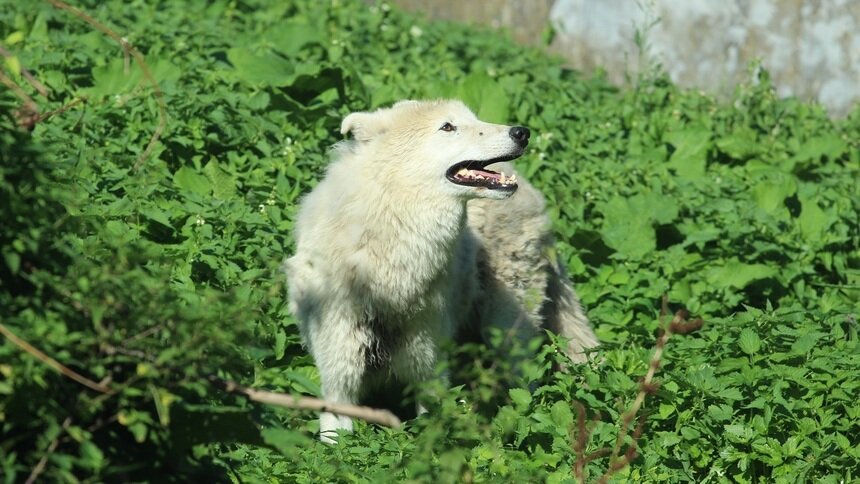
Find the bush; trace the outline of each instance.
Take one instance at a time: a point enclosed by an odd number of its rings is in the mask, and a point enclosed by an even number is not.
[[[125,38],[144,55],[151,77],[118,44],[65,10],[34,2],[0,11],[0,33],[9,52],[3,73],[34,99],[44,119],[27,119],[13,90],[0,91],[0,252],[0,324],[45,354],[23,350],[7,336],[0,345],[0,474],[10,483],[35,475],[48,480],[419,481],[573,481],[578,427],[574,400],[588,408],[587,452],[614,445],[621,415],[633,399],[657,331],[661,295],[705,318],[702,331],[669,343],[659,377],[663,384],[645,404],[647,417],[636,460],[618,477],[635,481],[824,481],[855,480],[860,472],[857,309],[860,298],[860,190],[860,112],[833,122],[819,106],[776,97],[765,72],[756,71],[727,104],[675,86],[659,75],[645,77],[630,89],[618,90],[599,77],[586,78],[537,51],[514,45],[496,33],[415,19],[381,4],[370,8],[358,1],[122,2],[82,2],[84,10]],[[524,123],[538,134],[518,168],[546,194],[559,240],[558,248],[604,344],[596,363],[557,372],[561,357],[551,343],[520,370],[522,386],[507,390],[498,384],[506,366],[460,370],[466,384],[446,391],[429,416],[412,421],[399,431],[363,424],[338,447],[317,443],[315,415],[252,405],[207,383],[213,375],[276,391],[319,395],[317,375],[285,306],[280,260],[292,251],[290,232],[297,201],[320,178],[341,117],[350,111],[370,109],[405,97],[462,97],[486,120]],[[167,125],[150,154],[144,152],[159,123],[159,100],[166,106]],[[600,457],[585,468],[594,479],[610,465]],[[48,88],[44,97],[27,80],[21,66]],[[68,370],[93,381],[95,390],[68,378]],[[66,366],[65,375],[46,364],[49,358]]]

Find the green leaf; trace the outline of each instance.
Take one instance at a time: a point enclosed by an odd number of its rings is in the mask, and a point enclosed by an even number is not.
[[[635,216],[631,205],[626,199],[619,197],[614,197],[600,208],[604,215],[604,222],[600,233],[607,246],[630,258],[635,259],[643,257],[656,249],[656,237],[650,218],[641,214]]]
[[[220,199],[228,199],[234,197],[236,193],[236,183],[232,176],[223,170],[214,159],[208,162],[204,167],[204,172],[211,183],[214,197]]]
[[[732,442],[745,443],[749,442],[755,435],[755,431],[749,427],[742,424],[732,424],[730,425],[725,425],[724,428],[727,435]]]
[[[724,265],[711,268],[705,272],[706,280],[715,287],[724,288],[735,288],[742,289],[754,281],[768,278],[776,276],[779,272],[777,268],[761,264],[749,264],[740,262],[736,259],[730,259]]]
[[[566,434],[568,429],[573,422],[574,418],[569,404],[564,401],[558,401],[553,404],[550,410],[553,423],[560,428],[561,433]]]
[[[742,127],[733,131],[727,136],[721,138],[716,141],[716,145],[719,150],[735,160],[746,160],[762,152],[761,145],[758,141],[756,133],[751,129],[747,127]]]
[[[85,467],[93,470],[102,468],[105,463],[104,454],[92,441],[85,441],[80,443],[81,462]]]
[[[679,430],[684,439],[689,440],[697,440],[701,438],[701,433],[694,428],[685,426],[680,428]]]
[[[283,372],[283,377],[290,380],[292,389],[298,392],[310,394],[314,396],[321,397],[322,393],[319,384],[312,380],[307,376],[297,371],[288,370]]]
[[[734,412],[731,406],[724,404],[718,405],[709,405],[707,409],[709,416],[716,421],[726,421],[731,419],[734,413]]]
[[[279,359],[283,358],[285,352],[286,346],[286,341],[287,337],[285,332],[281,331],[277,331],[275,335],[275,344],[274,348],[275,358]]]
[[[658,414],[660,419],[664,420],[673,414],[676,410],[675,406],[667,404],[662,403],[659,405]]]
[[[18,43],[24,40],[25,36],[23,31],[15,31],[6,36],[3,42],[5,45],[10,46]]]
[[[289,57],[297,55],[302,48],[307,45],[312,43],[319,44],[325,42],[326,37],[324,27],[311,25],[305,22],[298,20],[291,20],[282,23],[267,36],[268,40],[274,45],[275,49]]]
[[[269,428],[261,430],[260,434],[264,443],[274,448],[281,453],[285,455],[291,455],[297,451],[307,447],[311,444],[310,439],[300,432],[285,429],[275,428]]]
[[[20,268],[21,259],[19,254],[13,251],[9,250],[3,250],[3,256],[6,264],[11,274],[16,275]]]
[[[669,224],[677,218],[679,209],[677,201],[672,197],[650,191],[644,191],[635,195],[629,199],[630,207],[633,212],[637,216],[645,216],[657,223],[664,224]]]
[[[800,195],[799,199],[801,206],[801,212],[797,219],[797,223],[802,235],[807,241],[815,243],[825,240],[829,228],[838,220],[838,216],[834,214],[831,210],[823,211],[819,203],[820,197],[812,195]]]
[[[20,77],[21,73],[21,65],[20,61],[17,56],[5,56],[4,59],[4,64],[6,69],[16,78]]]
[[[520,388],[513,388],[509,390],[509,395],[517,411],[521,413],[525,411],[531,403],[532,399],[530,392],[524,389]]]
[[[785,200],[795,194],[797,190],[797,184],[795,179],[792,175],[774,171],[769,173],[767,177],[753,188],[753,198],[761,209],[770,214],[774,214],[778,213],[787,215],[787,210],[785,204]]]
[[[91,97],[99,97],[122,94],[131,94],[133,90],[143,83],[149,84],[145,79],[143,71],[137,63],[132,61],[127,65],[121,56],[113,59],[105,65],[93,68],[92,73],[94,84],[91,88],[81,89],[84,94]],[[153,78],[156,82],[175,81],[181,76],[181,69],[164,59],[147,59],[147,65]]]
[[[815,332],[808,332],[810,333],[805,333],[799,336],[795,342],[791,345],[791,352],[797,354],[806,354],[815,347],[821,338],[825,336],[825,333]]]
[[[705,174],[707,155],[712,145],[711,140],[711,132],[703,128],[691,128],[685,130],[666,133],[665,138],[667,142],[674,146],[675,150],[669,160],[669,164],[681,178],[690,180],[699,179]]]
[[[147,218],[159,223],[164,226],[169,228],[173,228],[169,218],[166,212],[155,206],[147,206],[140,210],[141,214]]]
[[[206,176],[200,174],[188,167],[180,167],[175,173],[173,177],[174,184],[183,190],[191,192],[200,195],[208,195],[212,188],[210,183]]]
[[[607,246],[632,259],[642,258],[656,249],[656,234],[652,224],[656,222],[665,224],[670,222],[676,218],[678,213],[678,204],[670,198],[651,192],[644,192],[626,199],[621,197],[614,197],[599,207],[605,217],[601,234]]]
[[[234,67],[234,71],[239,79],[254,86],[285,86],[291,84],[295,76],[295,64],[272,52],[255,53],[252,49],[241,47],[235,47],[227,50],[227,58]]]
[[[720,390],[719,395],[722,399],[732,401],[739,401],[745,398],[744,396],[738,388],[734,387],[729,387]]]
[[[743,352],[749,355],[757,354],[761,347],[761,340],[756,332],[748,328],[744,328],[741,332],[738,340],[740,348]]]
[[[803,144],[795,156],[798,161],[818,161],[822,158],[832,161],[840,159],[847,149],[847,143],[836,133],[827,133],[827,134],[810,138]]]
[[[456,96],[469,106],[481,120],[493,123],[510,123],[509,110],[510,100],[504,89],[497,81],[485,74],[473,73],[466,77],[460,85]]]

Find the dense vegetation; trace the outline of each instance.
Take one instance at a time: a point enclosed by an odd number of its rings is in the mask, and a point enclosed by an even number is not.
[[[449,24],[427,23],[388,8],[351,1],[85,1],[81,8],[137,47],[162,92],[159,97],[137,62],[107,35],[50,3],[2,1],[0,37],[7,52],[1,72],[36,102],[45,119],[35,119],[12,89],[0,89],[0,324],[44,353],[42,357],[0,337],[0,480],[13,483],[34,475],[49,481],[202,479],[265,482],[383,481],[572,482],[578,429],[576,400],[588,409],[587,453],[614,445],[621,415],[634,399],[658,329],[661,296],[706,320],[700,332],[672,338],[663,357],[659,389],[646,400],[637,459],[612,479],[655,482],[851,481],[860,478],[860,345],[857,316],[860,299],[860,110],[835,122],[817,105],[776,97],[764,71],[755,71],[727,103],[674,86],[656,71],[622,90],[562,67],[560,62],[491,33]],[[430,414],[397,430],[362,424],[337,447],[315,441],[315,414],[251,404],[208,383],[212,375],[275,391],[319,394],[318,379],[284,303],[284,279],[277,266],[293,250],[290,232],[298,198],[320,178],[341,117],[405,97],[462,97],[487,120],[525,123],[536,135],[519,169],[545,193],[558,236],[558,256],[565,262],[604,344],[593,363],[558,372],[561,356],[550,343],[517,372],[523,382],[503,389],[506,364],[482,365],[478,348],[458,357],[463,384],[447,391]],[[89,389],[48,366],[49,357],[102,386]],[[152,153],[141,157],[159,123],[159,99],[166,105],[167,125]],[[594,480],[608,467],[606,457],[590,461],[586,470]],[[47,89],[45,97],[24,77],[27,71]]]

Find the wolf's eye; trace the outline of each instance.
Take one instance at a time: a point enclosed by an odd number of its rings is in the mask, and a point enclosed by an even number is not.
[[[456,131],[456,127],[450,123],[446,121],[440,128],[441,131],[450,132]]]

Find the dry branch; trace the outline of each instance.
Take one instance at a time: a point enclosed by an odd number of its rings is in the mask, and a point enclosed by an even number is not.
[[[26,341],[20,338],[13,333],[4,325],[0,322],[0,333],[25,352],[29,353],[47,365],[53,368],[65,376],[91,389],[104,393],[109,393],[111,390],[107,386],[93,381],[83,376],[52,358]]]
[[[664,349],[672,333],[685,334],[700,329],[704,323],[701,319],[687,320],[688,312],[682,309],[676,312],[670,322],[665,325],[656,342],[654,352],[650,360],[648,370],[644,378],[640,381],[638,393],[633,403],[624,413],[621,418],[621,425],[613,449],[602,448],[586,456],[584,450],[590,432],[586,425],[585,409],[580,402],[574,402],[577,412],[577,434],[572,445],[576,460],[573,472],[577,482],[586,482],[585,467],[591,461],[609,454],[607,470],[596,482],[607,483],[610,477],[631,464],[638,454],[638,441],[644,429],[645,416],[639,414],[637,423],[631,436],[631,442],[622,456],[621,451],[631,426],[639,413],[647,395],[655,393],[659,387],[659,383],[652,381],[659,367]],[[663,295],[660,322],[669,313],[667,296]]]
[[[32,129],[38,119],[38,106],[27,93],[10,78],[0,71],[0,84],[4,85],[12,91],[18,97],[23,101],[23,105],[16,113],[17,120],[20,126],[28,130]]]
[[[49,94],[47,88],[39,81],[32,74],[27,68],[21,65],[20,72],[21,76],[25,78],[32,87],[43,97],[47,98]],[[0,45],[0,56],[8,59],[15,56],[9,51]]]
[[[30,484],[35,483],[40,474],[44,471],[49,457],[56,449],[60,441],[61,435],[59,435],[54,439],[52,440],[44,455],[33,469],[24,484]],[[61,425],[61,433],[67,430],[71,423],[71,417],[67,417]]]
[[[326,401],[318,398],[271,392],[254,389],[242,386],[234,382],[225,380],[212,376],[209,380],[228,392],[243,395],[255,402],[289,408],[311,410],[323,412],[329,412],[340,415],[360,419],[368,422],[395,428],[399,428],[402,424],[399,418],[388,410]]]

